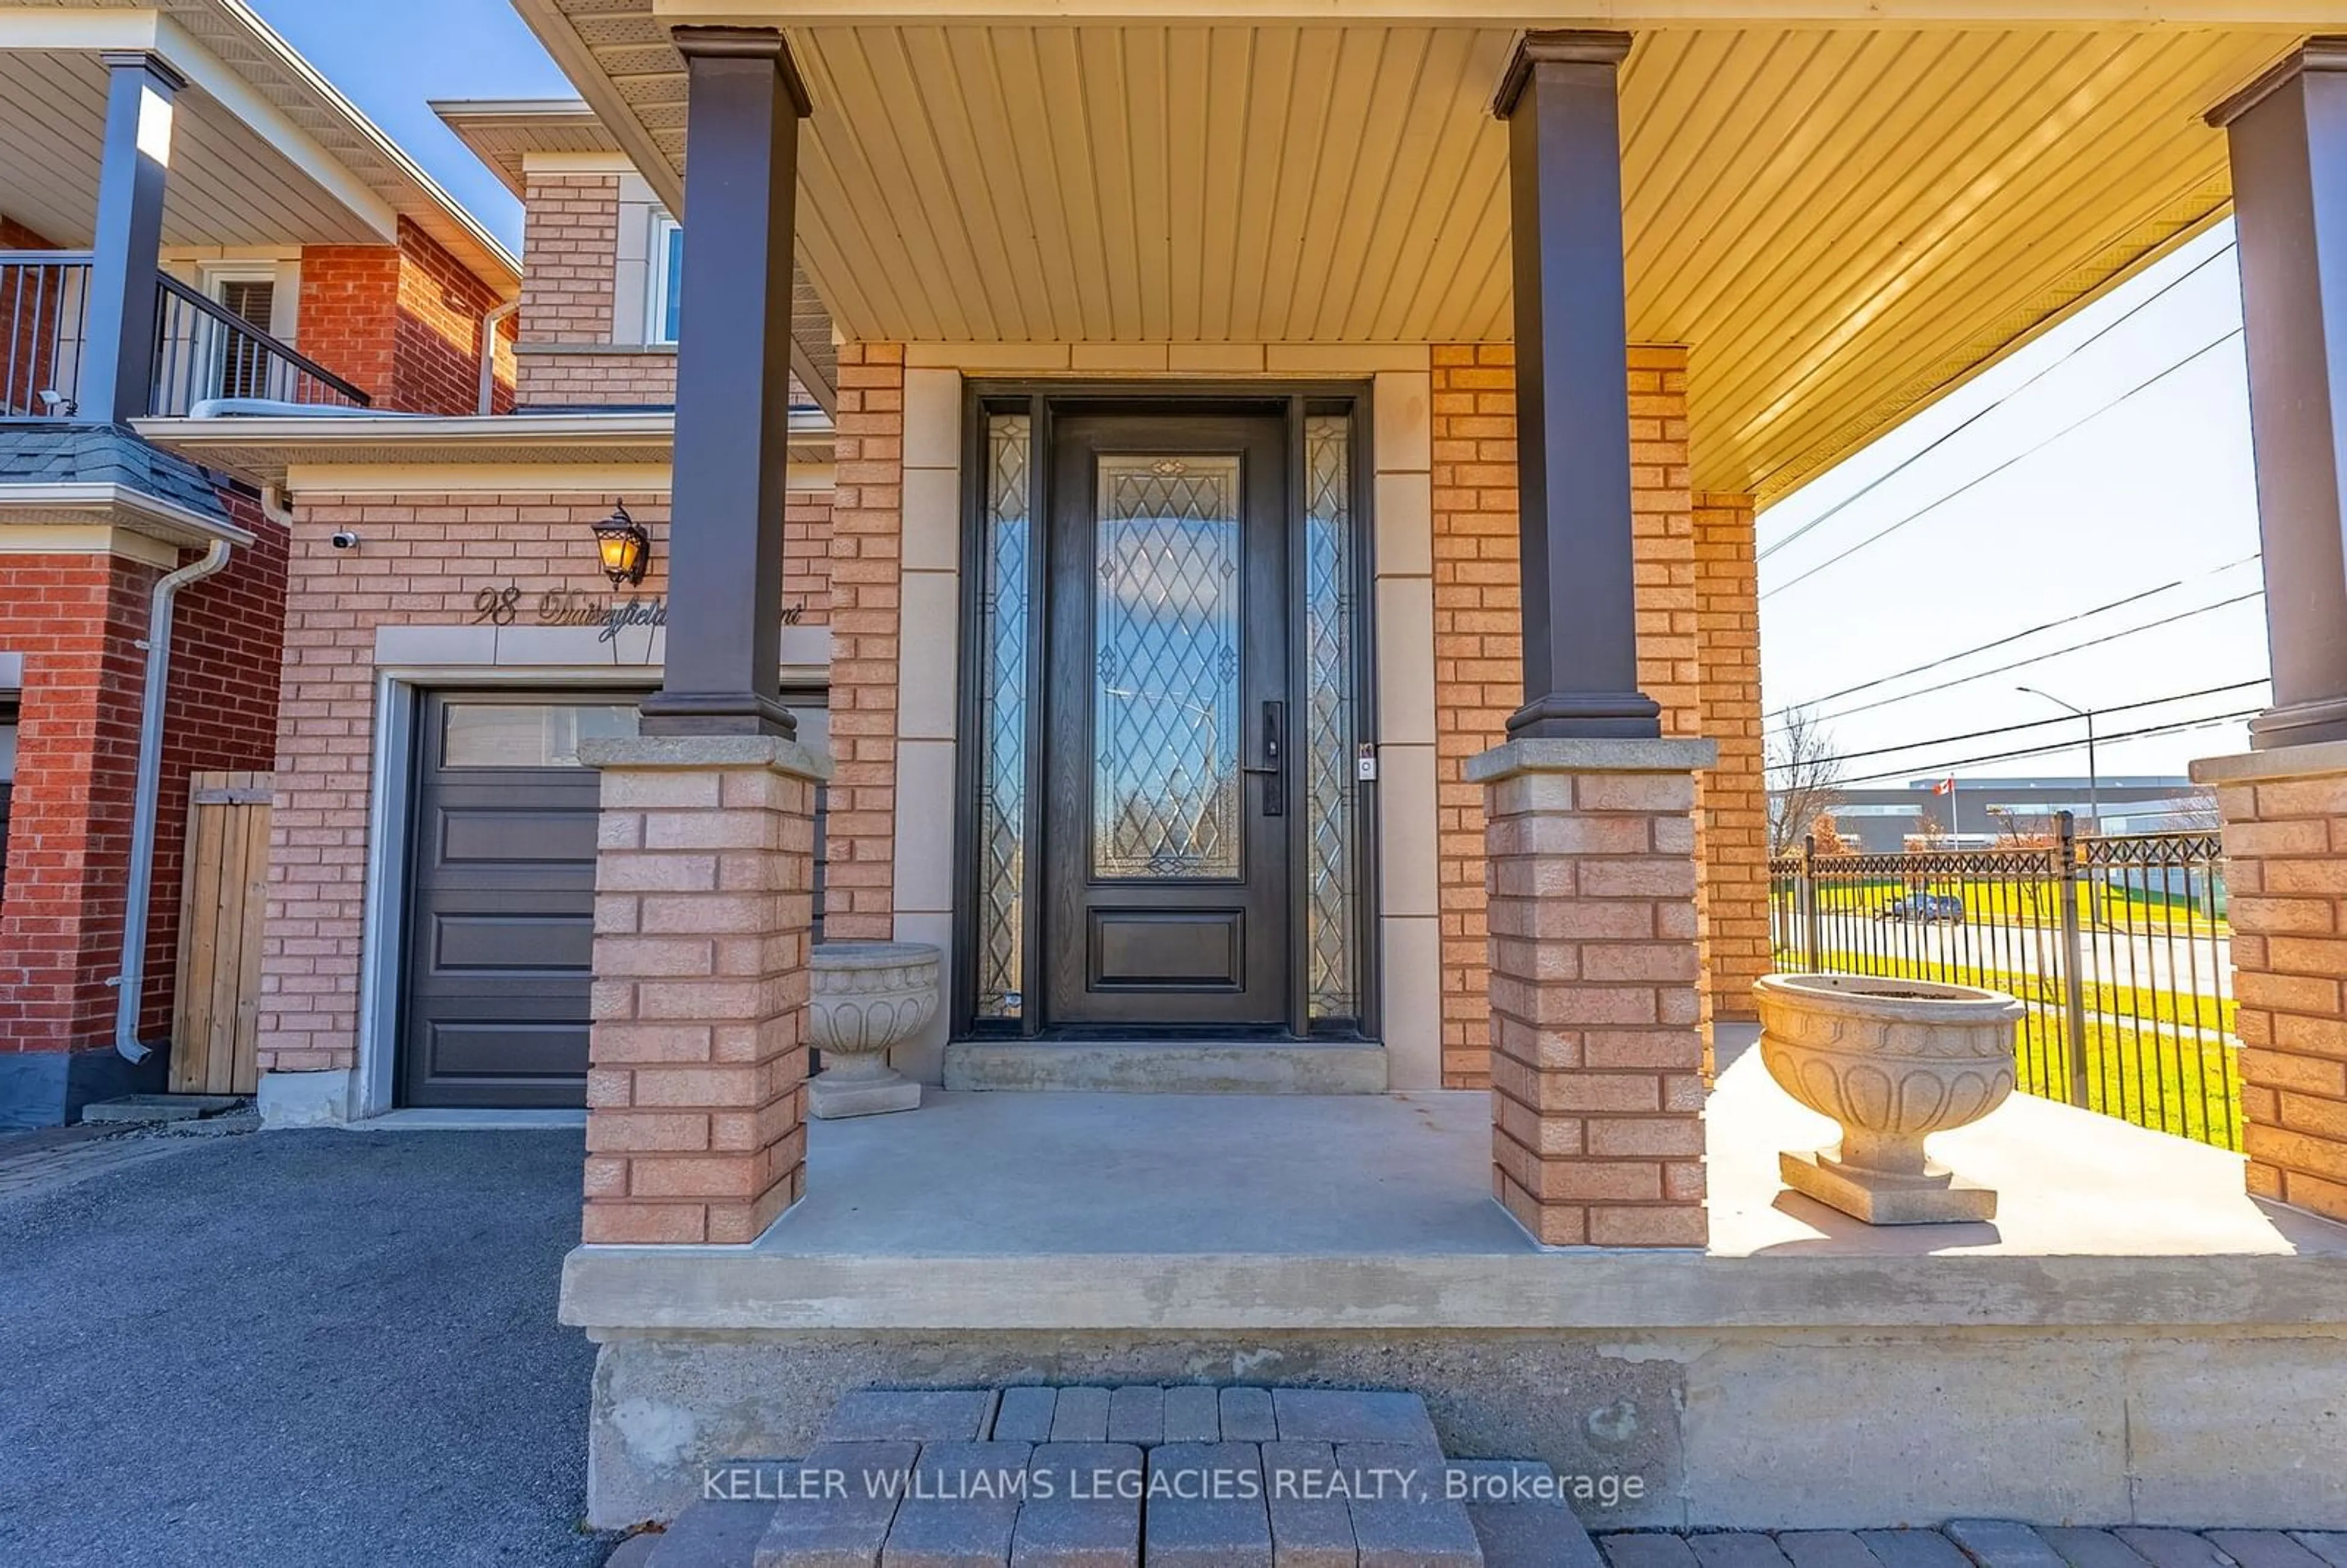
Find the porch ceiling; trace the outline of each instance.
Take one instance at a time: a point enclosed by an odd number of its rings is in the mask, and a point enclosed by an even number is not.
[[[1231,22],[1183,15],[1033,20],[989,5],[970,20],[739,1],[721,9],[679,0],[514,0],[641,161],[675,181],[684,156],[684,77],[665,30],[674,21],[786,21],[816,107],[802,166],[802,263],[847,337],[936,342],[1437,342],[1502,339],[1511,333],[1505,135],[1487,108],[1515,22],[1311,24],[1276,5]],[[1695,484],[1778,497],[2224,213],[2229,195],[2222,138],[2198,118],[2328,16],[2258,27],[2209,0],[2190,26],[2099,22],[2082,5],[2063,25],[1972,19],[1832,26],[1819,14],[1784,26],[1614,17],[1638,33],[1622,83],[1628,303],[1635,340],[1688,343]]]
[[[200,87],[193,85],[177,99],[171,174],[166,189],[164,242],[169,246],[221,247],[316,243],[381,244],[388,238],[375,225],[384,210],[356,210]],[[0,49],[0,209],[59,245],[87,246],[93,230],[105,133],[108,71],[97,53]]]

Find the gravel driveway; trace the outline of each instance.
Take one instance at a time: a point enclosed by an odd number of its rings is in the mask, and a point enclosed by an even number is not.
[[[610,1541],[580,1533],[591,1346],[555,1322],[559,1263],[577,1235],[581,1137],[578,1132],[323,1132],[191,1138],[167,1154],[0,1199],[0,1563],[54,1568],[225,1563],[245,1568],[507,1564],[543,1568],[600,1563]]]

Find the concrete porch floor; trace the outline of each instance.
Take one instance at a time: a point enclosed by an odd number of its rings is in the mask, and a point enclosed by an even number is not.
[[[1706,1113],[1713,1238],[1704,1253],[1537,1248],[1489,1196],[1489,1099],[1481,1091],[1266,1097],[936,1091],[917,1113],[813,1124],[806,1197],[750,1249],[581,1247],[567,1268],[566,1320],[591,1327],[1571,1327],[1799,1324],[2281,1322],[2347,1321],[2347,1227],[2245,1195],[2239,1156],[2019,1094],[1981,1124],[1934,1139],[1934,1154],[2001,1194],[1993,1224],[1872,1228],[1781,1186],[1776,1153],[1831,1143],[1835,1130],[1773,1085],[1743,1029],[1721,1030],[1722,1074]],[[1051,1270],[1053,1288],[1036,1290],[1035,1269]]]
[[[2003,1195],[1995,1225],[1872,1230],[1779,1187],[1775,1153],[1829,1142],[1832,1130],[1778,1091],[1753,1052],[1724,1039],[1722,1081],[1708,1110],[1713,1240],[1708,1250],[1539,1249],[1489,1197],[1489,1101],[1482,1092],[1304,1097],[933,1093],[919,1112],[814,1127],[807,1197],[753,1246],[578,1247],[565,1262],[562,1317],[598,1341],[590,1517],[601,1524],[669,1514],[692,1496],[700,1464],[739,1455],[804,1453],[824,1409],[852,1388],[1212,1382],[1408,1389],[1424,1394],[1450,1453],[1535,1458],[1566,1473],[1640,1475],[1647,1490],[1591,1524],[1790,1528],[1984,1515],[2094,1522],[2347,1525],[2334,1460],[2347,1440],[2347,1227],[2250,1200],[2237,1156],[2018,1096],[1983,1124],[1934,1143],[1942,1158]]]

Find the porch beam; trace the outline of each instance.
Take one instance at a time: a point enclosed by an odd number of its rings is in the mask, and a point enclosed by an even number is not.
[[[80,386],[79,415],[89,421],[123,425],[150,413],[164,205],[173,132],[174,100],[186,79],[153,52],[107,53],[103,57],[110,77],[87,309],[86,370]]]
[[[1654,738],[1660,734],[1660,705],[1637,690],[1626,326],[1616,75],[1632,42],[1625,33],[1559,31],[1525,34],[1501,79],[1493,112],[1509,124],[1525,703],[1507,723],[1510,735],[1523,738]]]
[[[763,733],[792,737],[795,723],[779,699],[784,506],[788,454],[794,239],[799,123],[811,108],[786,41],[774,29],[678,27],[673,35],[689,73],[688,132],[693,151],[686,186],[693,255],[683,280],[669,569],[671,609],[663,687],[642,703],[645,733],[659,734]]]
[[[2227,131],[2236,207],[2255,464],[2274,701],[2250,725],[2251,745],[2260,749],[2347,739],[2347,38],[2316,38],[2252,86],[2210,112],[2209,119]]]

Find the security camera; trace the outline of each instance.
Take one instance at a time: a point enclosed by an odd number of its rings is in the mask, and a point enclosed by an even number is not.
[[[359,534],[349,530],[338,530],[331,536],[331,544],[336,550],[345,550],[356,548],[361,543]]]
[[[55,389],[41,389],[36,395],[45,413],[53,417],[75,417],[78,413],[77,402]]]

